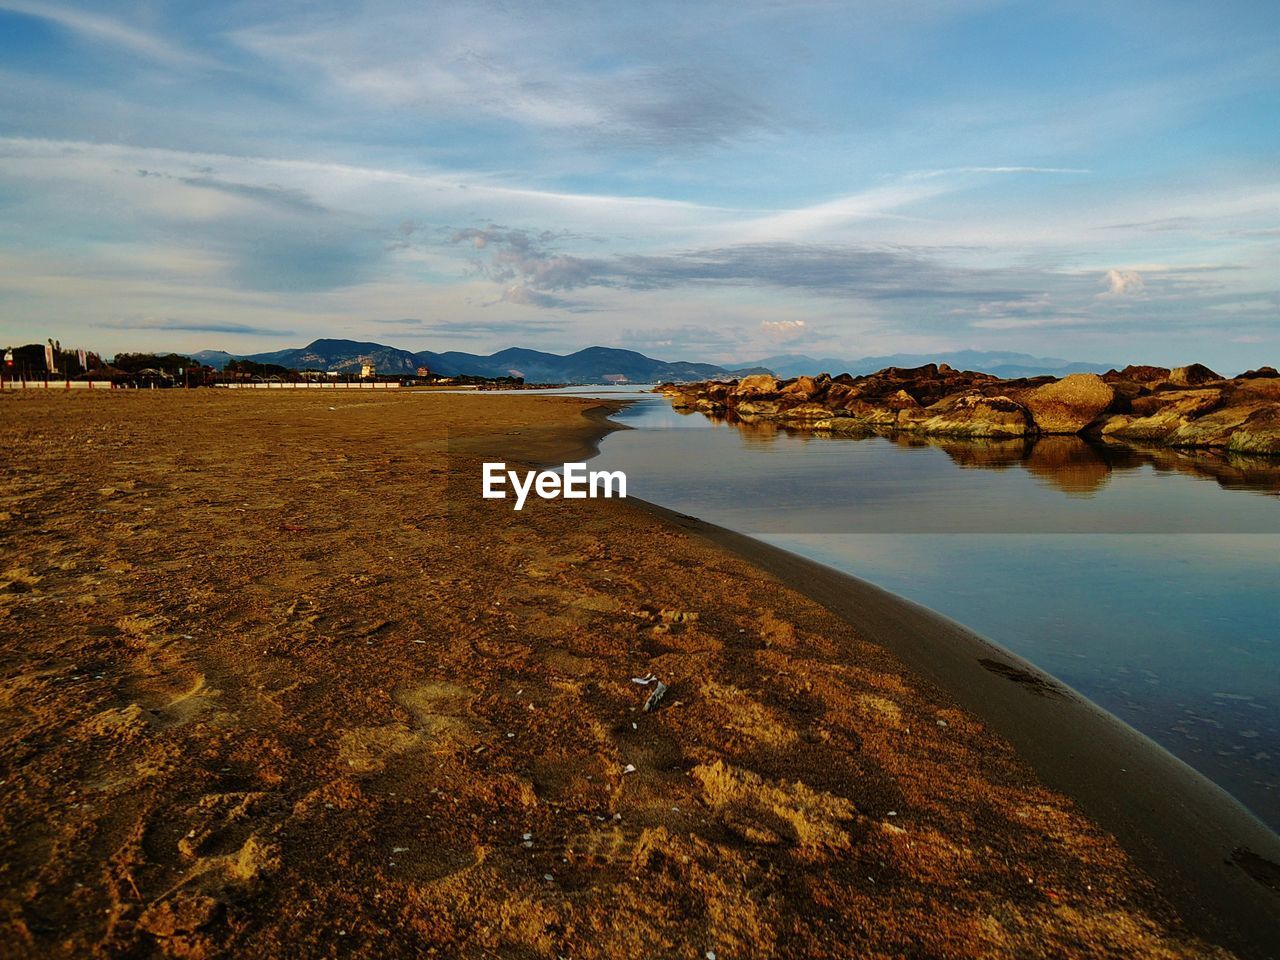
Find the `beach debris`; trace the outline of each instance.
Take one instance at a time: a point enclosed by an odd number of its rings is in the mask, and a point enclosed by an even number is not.
[[[622,774],[625,775],[636,772],[636,767],[632,764],[628,764],[622,769]]]
[[[668,691],[668,686],[659,680],[655,687],[646,700],[643,707],[644,712],[650,712],[655,711]]]
[[[410,851],[408,847],[398,846],[393,847],[392,853],[396,854]]]
[[[649,684],[657,681],[657,677],[650,672],[643,677],[632,677],[631,682],[642,686],[646,686]]]

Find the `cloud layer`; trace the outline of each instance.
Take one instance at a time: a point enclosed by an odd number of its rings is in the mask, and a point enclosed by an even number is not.
[[[332,3],[145,6],[0,0],[0,113],[8,137],[0,140],[0,327],[14,341],[56,335],[103,349],[144,346],[256,348],[324,335],[413,340],[418,348],[529,346],[567,350],[598,342],[725,361],[788,346],[829,354],[1005,347],[1089,359],[1179,362],[1193,356],[1233,369],[1280,348],[1276,311],[1280,137],[1261,105],[1280,88],[1280,16],[1272,5],[1233,2],[1219,16],[1194,3],[1056,6],[937,0],[901,5],[660,2],[607,9],[571,0],[536,6],[484,1],[427,8],[398,0],[368,0],[357,12]]]

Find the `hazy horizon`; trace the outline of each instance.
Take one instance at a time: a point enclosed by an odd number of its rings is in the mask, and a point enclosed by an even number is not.
[[[391,0],[351,9],[334,4],[53,3],[0,0],[0,337],[16,344],[52,337],[109,354],[134,348],[259,353],[335,336],[418,350],[488,353],[512,345],[564,354],[598,343],[665,359],[736,363],[790,352],[832,358],[995,349],[1101,363],[1205,364],[1228,372],[1280,361],[1280,133],[1274,121],[1280,101],[1280,6],[1263,2],[1035,3],[929,0],[895,3],[649,3],[640,8],[478,2],[433,9]]]

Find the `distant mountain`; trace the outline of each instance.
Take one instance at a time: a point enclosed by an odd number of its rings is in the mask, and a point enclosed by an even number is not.
[[[248,355],[246,359],[298,369],[317,369],[342,372],[358,372],[363,363],[373,363],[380,374],[414,373],[419,366],[427,366],[433,373],[446,376],[467,375],[488,377],[519,376],[527,381],[583,384],[615,382],[647,383],[670,380],[689,381],[773,371],[762,368],[730,370],[712,364],[655,360],[638,352],[595,346],[565,356],[522,348],[509,348],[487,356],[454,351],[439,353],[424,351],[415,353],[381,344],[340,339],[319,339],[304,347]],[[220,369],[238,355],[209,349],[193,356]]]
[[[1052,375],[1059,377],[1078,372],[1106,373],[1110,366],[1013,352],[971,350],[932,354],[900,354],[856,359],[818,358],[795,354],[768,357],[751,364],[727,367],[705,363],[657,360],[634,351],[595,346],[565,355],[512,347],[486,356],[456,351],[438,353],[429,351],[412,352],[377,343],[325,338],[303,347],[246,355],[206,349],[190,356],[220,370],[232,359],[242,358],[294,368],[357,373],[363,363],[373,363],[381,374],[414,373],[421,365],[442,376],[466,375],[488,377],[519,376],[530,382],[587,384],[623,381],[634,383],[701,380],[768,372],[782,378],[821,373],[864,375],[890,366],[915,367],[931,363],[946,363],[958,369],[980,371],[1006,378]]]
[[[908,368],[922,366],[929,363],[946,363],[958,369],[989,373],[1005,378],[1012,378],[1051,375],[1060,377],[1072,373],[1103,373],[1110,369],[1110,365],[1082,362],[1073,362],[1058,358],[1047,358],[1013,352],[964,350],[955,352],[930,354],[900,354],[856,359],[814,358],[803,355],[783,355],[766,358],[753,365],[771,368],[777,376],[784,378],[822,373],[864,375],[892,366]]]
[[[530,382],[601,383],[622,379],[628,382],[641,383],[671,380],[700,380],[726,376],[744,371],[731,371],[713,364],[656,360],[634,351],[595,346],[564,356],[521,348],[511,348],[486,356],[455,352],[438,353],[422,352],[416,356],[435,372],[445,375],[468,374],[482,376],[521,376]]]
[[[314,369],[357,374],[364,363],[374,363],[379,373],[387,374],[406,373],[412,374],[421,363],[414,353],[381,344],[340,339],[319,339],[304,347],[274,351],[249,355],[248,359],[261,363],[271,363],[293,369]]]
[[[188,355],[202,364],[221,370],[233,359],[237,359],[238,355],[234,355],[220,350],[204,350]]]

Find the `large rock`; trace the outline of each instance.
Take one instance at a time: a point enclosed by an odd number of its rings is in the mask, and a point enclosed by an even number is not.
[[[1227,402],[1231,405],[1253,402],[1268,402],[1280,404],[1280,378],[1259,377],[1239,380],[1232,382]]]
[[[1187,391],[1168,391],[1138,398],[1132,402],[1133,417],[1111,417],[1103,424],[1101,432],[1104,437],[1147,443],[1166,443],[1175,433],[1197,419],[1222,406],[1221,392],[1212,390],[1191,390]]]
[[[744,398],[748,397],[771,396],[778,393],[778,382],[773,376],[766,374],[759,374],[745,377],[738,384],[733,392],[736,396]]]
[[[775,400],[745,400],[738,403],[734,409],[737,415],[744,418],[753,417],[774,417],[780,412],[780,404]]]
[[[799,398],[803,400],[812,399],[819,391],[819,386],[812,377],[802,376],[781,388],[780,392],[785,396]]]
[[[946,398],[926,408],[909,408],[898,412],[898,424],[901,428],[935,435],[975,437],[1019,437],[1034,432],[1034,426],[1026,407],[1011,398],[1003,396],[990,397],[979,394],[967,394]]]
[[[1131,411],[1135,417],[1150,417],[1168,411],[1187,418],[1198,416],[1210,411],[1222,405],[1222,392],[1215,389],[1201,389],[1197,390],[1167,390],[1138,397],[1131,401]]]
[[[1075,434],[1080,432],[1113,405],[1116,396],[1114,388],[1096,374],[1072,374],[1057,382],[1045,384],[1026,393],[1022,399],[1040,432],[1047,434]]]
[[[1165,438],[1165,443],[1174,447],[1227,447],[1234,434],[1256,414],[1275,408],[1273,404],[1253,403],[1244,405],[1224,407],[1187,421],[1181,425]]]
[[[1171,371],[1167,368],[1147,365],[1129,365],[1121,370],[1112,370],[1103,375],[1103,379],[1110,383],[1119,381],[1123,381],[1141,384],[1157,382],[1169,379]]]
[[[1273,367],[1269,366],[1263,366],[1256,369],[1247,371],[1238,375],[1234,380],[1259,379],[1271,379],[1280,378],[1280,372]]]
[[[862,419],[838,416],[812,421],[811,428],[816,431],[844,434],[871,435],[873,431],[872,426]]]
[[[1169,382],[1181,386],[1194,386],[1222,380],[1221,376],[1204,365],[1198,363],[1172,369],[1168,378]]]
[[[812,421],[830,418],[833,412],[819,403],[806,402],[783,409],[780,414],[783,419],[790,421]]]
[[[1274,456],[1280,455],[1280,408],[1273,406],[1258,410],[1253,414],[1232,433],[1227,445],[1229,451],[1240,454],[1262,454]]]

